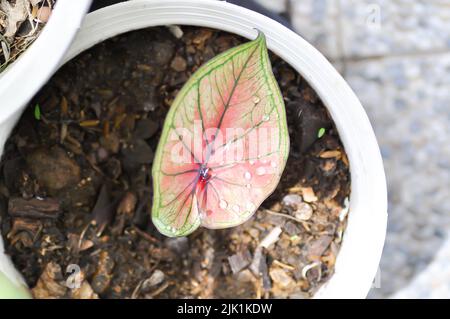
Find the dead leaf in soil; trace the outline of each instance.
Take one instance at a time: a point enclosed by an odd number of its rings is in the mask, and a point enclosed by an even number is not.
[[[4,36],[8,39],[12,38],[16,33],[22,22],[26,20],[28,16],[29,1],[25,0],[16,0],[15,5],[11,4],[10,1],[5,0],[1,0],[0,5],[0,10],[4,12],[6,16],[7,21],[5,29]]]
[[[316,202],[318,199],[314,192],[314,191],[312,187],[304,187],[300,190],[302,190],[302,193],[304,201],[309,203],[314,202]]]
[[[49,262],[46,266],[41,275],[35,287],[31,290],[34,298],[41,299],[60,298],[64,296],[67,291],[67,287],[63,283],[63,279],[61,267],[57,264],[53,262]]]
[[[325,151],[321,153],[320,153],[319,157],[325,159],[333,158],[340,159],[342,155],[341,151],[337,150],[332,150],[330,151]]]

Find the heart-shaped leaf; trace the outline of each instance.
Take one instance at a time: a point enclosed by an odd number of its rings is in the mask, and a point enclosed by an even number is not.
[[[287,159],[289,148],[289,140],[283,98],[272,72],[264,35],[260,32],[257,39],[226,51],[203,65],[187,82],[177,96],[167,116],[157,150],[153,166],[154,196],[153,200],[152,217],[154,223],[160,232],[168,236],[183,236],[192,232],[201,225],[208,228],[225,228],[239,225],[251,217],[263,201],[273,192],[279,181]]]

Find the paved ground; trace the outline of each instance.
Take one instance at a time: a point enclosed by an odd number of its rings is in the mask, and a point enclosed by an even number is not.
[[[444,268],[450,269],[448,254],[450,244],[443,245],[450,233],[450,142],[450,0],[257,0],[277,12],[286,13],[297,31],[330,59],[349,83],[359,97],[371,120],[381,148],[388,182],[389,200],[389,223],[386,244],[381,263],[381,288],[371,290],[370,297],[405,296],[429,296],[450,297],[450,274],[445,275]],[[435,264],[428,266],[441,246],[443,247]],[[425,275],[413,281],[412,279],[427,268]],[[436,281],[441,283],[441,288],[434,289]],[[406,292],[398,292],[408,285]]]

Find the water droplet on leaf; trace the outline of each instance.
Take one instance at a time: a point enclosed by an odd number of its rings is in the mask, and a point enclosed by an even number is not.
[[[260,176],[265,174],[266,172],[265,168],[263,167],[258,167],[256,170],[256,174]]]
[[[219,202],[219,207],[223,209],[226,209],[228,207],[228,203],[224,200],[222,198]]]
[[[254,96],[252,99],[252,101],[256,104],[260,102],[260,98],[258,96]]]
[[[247,171],[247,173],[246,171],[244,175],[245,179],[250,180],[252,176],[251,177],[251,173]]]

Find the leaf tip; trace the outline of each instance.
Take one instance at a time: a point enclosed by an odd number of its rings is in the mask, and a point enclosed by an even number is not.
[[[253,41],[259,43],[266,45],[266,37],[264,33],[260,30],[256,28],[254,28],[258,33],[256,39]]]

